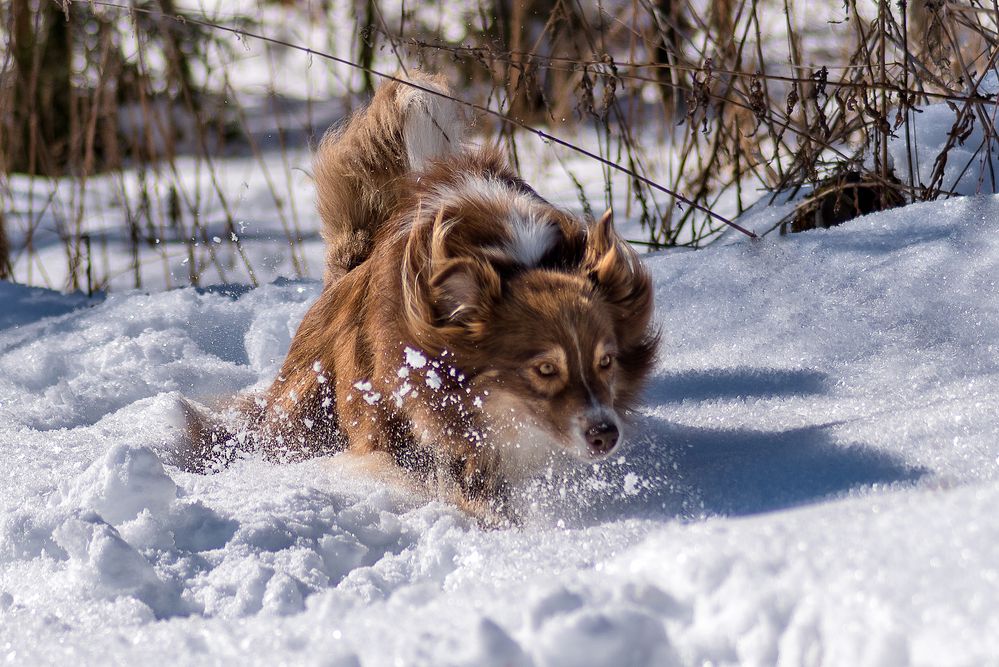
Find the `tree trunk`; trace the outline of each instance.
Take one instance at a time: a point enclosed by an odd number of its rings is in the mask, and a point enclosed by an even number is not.
[[[655,3],[654,18],[653,60],[661,66],[656,68],[656,76],[662,83],[659,88],[665,109],[673,116],[679,116],[685,113],[683,95],[676,92],[680,82],[680,73],[674,69],[681,49],[681,32],[689,28],[684,10],[687,3],[676,0],[659,0]]]
[[[547,17],[551,12],[536,0],[508,0],[511,6],[504,13],[508,17],[505,31],[507,48],[510,52],[510,62],[507,73],[508,112],[511,117],[522,120],[531,120],[544,110],[544,102],[537,76],[537,65],[531,58],[535,45],[532,40],[532,34],[539,23],[542,27],[546,22],[538,17]]]
[[[58,4],[46,1],[33,11],[29,0],[12,0],[12,32],[10,36],[13,71],[13,102],[8,123],[0,131],[6,150],[5,170],[41,174],[59,174],[66,168],[71,135],[70,121],[71,87],[71,31],[66,15]]]
[[[10,262],[10,248],[5,228],[4,215],[2,210],[0,210],[0,279],[10,279],[13,277],[12,268]]]
[[[361,73],[364,93],[371,95],[374,91],[374,83],[371,71],[374,61],[374,47],[376,38],[375,27],[375,0],[366,0],[365,7],[364,25],[360,38],[359,64],[364,68]]]

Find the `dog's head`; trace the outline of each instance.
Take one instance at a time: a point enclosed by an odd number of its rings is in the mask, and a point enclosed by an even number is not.
[[[585,246],[572,266],[519,266],[512,271],[488,253],[448,252],[446,219],[440,214],[419,274],[410,277],[424,289],[406,291],[406,310],[422,332],[423,344],[451,351],[457,364],[468,374],[473,393],[481,397],[481,409],[490,427],[489,441],[514,465],[531,470],[554,454],[567,453],[586,462],[604,459],[622,443],[625,412],[633,406],[654,357],[658,337],[650,328],[653,303],[650,279],[634,251],[615,232],[610,212],[585,231]],[[560,236],[552,234],[552,243],[557,244]]]

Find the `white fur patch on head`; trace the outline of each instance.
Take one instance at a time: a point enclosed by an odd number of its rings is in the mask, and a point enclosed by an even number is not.
[[[505,248],[511,257],[519,264],[526,267],[534,267],[540,264],[541,259],[549,252],[556,242],[557,230],[553,225],[535,220],[533,214],[529,214],[526,220],[522,217],[514,216],[510,223],[511,240],[506,244]]]
[[[437,201],[433,204],[435,208],[463,201],[479,199],[493,203],[509,212],[496,223],[505,226],[509,239],[499,250],[513,262],[528,268],[536,267],[557,241],[558,231],[555,225],[543,219],[542,210],[546,204],[534,195],[517,189],[504,181],[470,174],[457,183],[439,188],[436,193]]]
[[[410,169],[417,171],[424,169],[431,161],[459,152],[464,141],[465,121],[461,106],[453,100],[403,84],[396,95],[397,103],[405,115],[403,133]],[[424,88],[447,94],[446,88],[423,77],[417,77],[413,82]]]

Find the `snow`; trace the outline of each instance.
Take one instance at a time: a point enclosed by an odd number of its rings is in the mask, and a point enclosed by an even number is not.
[[[895,136],[889,140],[889,159],[897,177],[905,182],[909,181],[910,156],[915,183],[929,186],[933,181],[934,171],[938,168],[937,161],[949,143],[953,143],[946,155],[939,186],[943,192],[965,195],[997,192],[999,165],[994,141],[996,121],[994,105],[989,112],[975,117],[969,128],[954,129],[958,120],[957,107],[941,103],[927,105],[916,112],[910,112],[911,137],[907,142],[904,126],[897,128]],[[978,88],[979,93],[995,95],[999,90],[999,76],[994,70],[985,74]],[[960,134],[967,129],[965,140],[951,140],[950,133]],[[987,130],[982,127],[987,120],[990,126]]]
[[[278,465],[249,456],[208,477],[177,469],[181,395],[205,403],[266,387],[277,373],[298,323],[322,287],[317,281],[280,276],[318,276],[322,260],[306,149],[293,148],[283,157],[198,159],[178,157],[177,187],[198,204],[202,238],[194,256],[206,288],[160,291],[187,282],[192,270],[180,231],[139,247],[141,284],[154,293],[135,290],[121,206],[147,188],[161,210],[172,178],[168,174],[95,176],[80,193],[72,182],[11,177],[8,218],[15,249],[25,245],[28,221],[35,221],[35,259],[20,251],[13,259],[17,280],[57,286],[67,283],[59,224],[84,199],[82,227],[95,238],[95,269],[113,293],[89,297],[0,282],[0,661],[15,664],[293,663],[335,665],[974,665],[994,663],[999,652],[999,416],[999,302],[996,297],[998,198],[983,195],[909,206],[832,229],[751,243],[732,233],[713,249],[649,255],[664,343],[645,406],[628,430],[630,445],[607,463],[538,481],[524,492],[530,511],[524,528],[486,532],[455,508],[373,474],[349,456]],[[274,50],[251,38],[199,76],[222,91],[225,72],[249,113],[248,129],[261,140],[275,128],[324,127],[345,112],[360,75],[302,52]],[[600,166],[529,136],[518,142],[522,173],[551,202],[579,209],[565,172],[575,173],[594,208],[613,204],[625,236],[643,238],[625,176],[615,173],[607,195]],[[231,14],[260,12],[268,34],[341,56],[355,52],[358,33],[345,4],[325,24],[256,3],[185,0],[184,7]],[[988,138],[979,119],[965,143],[951,150],[941,186],[962,196],[991,191],[995,159],[972,156]],[[916,179],[927,184],[956,114],[944,103],[911,114]],[[640,137],[652,178],[667,183],[679,163],[668,142],[651,128]],[[436,11],[419,19],[458,40],[474,16]],[[740,225],[765,232],[791,208],[756,206]],[[394,401],[412,389],[410,373],[433,362],[408,349]],[[261,287],[248,289],[249,274],[229,243],[229,214]],[[907,180],[906,141],[901,127],[889,147],[897,176]],[[278,113],[263,108],[271,93],[303,100]],[[582,131],[572,141],[602,153],[597,136]],[[394,53],[376,52],[378,69],[394,71]],[[783,15],[767,41],[786,42]],[[363,400],[383,399],[359,378]],[[422,378],[432,390],[442,379],[431,369]]]
[[[180,431],[179,396],[205,401],[265,387],[274,377],[300,318],[320,290],[319,282],[277,280],[256,289],[225,287],[146,293],[131,290],[91,299],[0,282],[0,658],[13,663],[294,663],[344,665],[978,665],[999,656],[999,440],[999,301],[996,297],[999,197],[979,196],[908,206],[827,230],[644,258],[654,277],[664,343],[646,405],[629,429],[631,444],[608,463],[539,481],[528,493],[531,510],[524,528],[484,531],[455,508],[373,475],[347,456],[278,465],[249,456],[208,477],[183,472],[173,464]],[[415,369],[429,361],[413,349],[406,360]]]

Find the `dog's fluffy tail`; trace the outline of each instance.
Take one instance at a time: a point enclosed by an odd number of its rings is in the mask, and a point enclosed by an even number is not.
[[[368,106],[351,117],[345,125],[330,129],[321,141],[314,159],[314,170],[318,208],[323,223],[322,235],[326,244],[326,268],[324,278],[327,286],[365,260],[370,253],[375,232],[393,213],[399,197],[399,182],[412,171],[420,171],[433,161],[460,152],[463,145],[466,123],[462,107],[452,100],[396,81],[391,81],[381,86]],[[450,90],[443,77],[414,72],[404,79],[423,88],[450,95]]]

